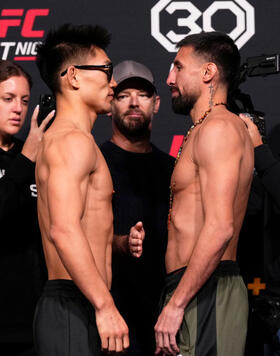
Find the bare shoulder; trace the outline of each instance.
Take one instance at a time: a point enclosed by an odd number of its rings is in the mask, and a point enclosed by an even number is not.
[[[196,154],[207,155],[218,157],[224,155],[241,155],[243,148],[249,138],[245,125],[238,116],[226,110],[225,110],[216,114],[211,113],[209,116],[201,126],[198,131],[194,141],[195,149]]]
[[[210,113],[209,116],[201,126],[198,133],[197,138],[200,141],[206,142],[211,141],[213,144],[216,139],[217,143],[226,141],[233,144],[235,143],[239,143],[248,137],[247,131],[246,127],[243,122],[238,116],[234,114],[229,111],[225,110],[225,111],[215,114]]]
[[[43,140],[43,152],[44,158],[49,164],[54,165],[69,165],[73,166],[77,165],[81,167],[85,166],[88,167],[93,165],[96,160],[96,146],[93,137],[89,134],[77,129],[73,129],[69,130],[64,130],[46,135]]]

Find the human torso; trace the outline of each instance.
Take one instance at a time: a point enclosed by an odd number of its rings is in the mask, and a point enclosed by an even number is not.
[[[112,292],[116,295],[121,294],[121,301],[125,298],[124,293],[130,300],[132,293],[143,305],[149,300],[154,300],[160,289],[159,285],[163,282],[165,270],[164,259],[167,241],[167,221],[169,197],[169,189],[170,179],[174,164],[173,158],[153,147],[153,151],[148,153],[135,153],[126,151],[111,142],[106,142],[101,147],[111,172],[114,185],[113,207],[115,235],[122,235],[127,234],[132,226],[138,221],[142,221],[145,229],[145,237],[143,245],[143,255],[139,259],[129,256],[113,256],[113,277]],[[145,288],[149,288],[148,296]],[[141,294],[147,295],[144,299]]]
[[[88,181],[85,201],[81,218],[81,227],[89,245],[99,272],[109,287],[111,280],[111,246],[113,234],[113,217],[111,204],[113,188],[110,173],[103,157],[100,151],[92,138],[92,143],[91,147],[92,153],[92,157],[96,157],[88,174]],[[38,189],[38,205],[39,221],[42,235],[44,250],[48,271],[49,279],[72,279],[64,267],[52,241],[49,234],[50,224],[50,219],[48,211],[47,193],[48,175],[48,169],[47,164],[44,158],[44,149],[50,145],[52,140],[56,139],[55,135],[50,135],[45,138],[37,159],[36,178]]]
[[[1,213],[0,222],[3,247],[2,251],[6,254],[8,249],[11,252],[15,252],[15,241],[17,244],[17,248],[22,251],[23,248],[27,248],[30,244],[37,243],[39,235],[39,231],[37,221],[37,191],[35,181],[35,164],[21,154],[23,143],[15,138],[15,143],[13,147],[7,151],[0,149],[0,168],[1,196]],[[19,238],[19,236],[25,236],[25,238]]]
[[[183,144],[181,154],[177,162],[171,179],[172,197],[172,207],[170,215],[168,245],[166,256],[166,261],[167,273],[188,265],[188,264],[200,234],[205,222],[205,218],[200,183],[200,171],[199,166],[196,161],[196,142],[200,128],[204,123],[195,127]],[[251,142],[246,130],[245,126],[236,115],[234,118],[230,117],[232,121],[232,129],[237,130],[240,136],[240,145],[242,145],[243,152],[240,164],[239,176],[236,197],[233,208],[234,224],[234,234],[222,257],[222,260],[235,260],[239,233],[243,220],[247,203],[252,176],[253,166],[253,155]]]
[[[41,293],[42,284],[44,279],[44,268],[42,256],[40,237],[40,233],[37,221],[37,194],[34,171],[35,167],[34,163],[29,160],[20,153],[22,149],[23,143],[15,138],[13,147],[7,151],[0,149],[0,200],[1,212],[0,223],[1,229],[0,275],[3,286],[1,290],[0,305],[1,320],[0,323],[0,342],[31,342],[32,338],[32,323],[36,303]]]

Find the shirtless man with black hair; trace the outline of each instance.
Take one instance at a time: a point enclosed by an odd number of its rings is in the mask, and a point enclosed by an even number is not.
[[[92,128],[98,114],[109,112],[116,84],[112,76],[112,64],[105,51],[110,38],[106,30],[98,26],[83,25],[79,26],[64,25],[56,31],[49,33],[44,43],[38,47],[37,63],[42,77],[56,97],[56,118],[44,136],[37,160],[36,179],[38,190],[38,215],[49,279],[37,307],[34,324],[34,332],[38,355],[45,356],[59,355],[63,356],[100,355],[101,349],[110,352],[122,352],[129,347],[128,328],[115,306],[109,290],[111,283],[111,261],[113,230],[112,198],[113,188],[110,173],[104,159],[91,134]],[[139,223],[132,233],[143,235],[143,227]]]

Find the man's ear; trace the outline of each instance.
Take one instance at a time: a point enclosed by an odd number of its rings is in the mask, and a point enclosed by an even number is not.
[[[154,110],[153,111],[155,115],[158,111],[160,106],[160,98],[157,94],[157,96],[155,96],[154,106]]]
[[[78,89],[80,88],[80,84],[78,74],[78,72],[74,66],[69,66],[67,70],[66,76],[66,80],[67,78],[69,84],[74,88],[72,89]]]
[[[203,73],[203,81],[206,83],[210,82],[218,73],[218,69],[215,63],[211,62],[208,62],[207,64],[206,62],[202,69]]]

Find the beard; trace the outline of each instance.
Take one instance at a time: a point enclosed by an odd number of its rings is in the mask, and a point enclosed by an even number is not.
[[[177,114],[180,114],[189,115],[193,107],[196,102],[197,98],[194,94],[186,96],[183,96],[178,90],[178,96],[172,98],[172,107],[173,111]]]
[[[115,125],[118,129],[124,136],[129,138],[134,139],[145,137],[150,135],[150,126],[151,118],[143,113],[142,111],[138,110],[133,110],[134,114],[136,112],[141,114],[142,118],[133,119],[129,118],[126,121],[126,117],[130,115],[131,111],[128,110],[128,111],[121,115],[117,112],[115,112],[113,116]]]

